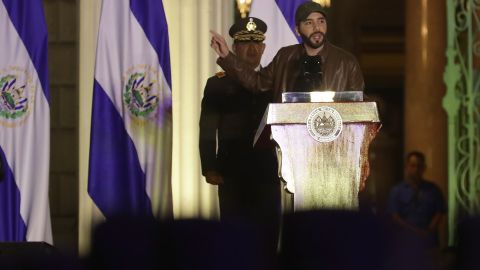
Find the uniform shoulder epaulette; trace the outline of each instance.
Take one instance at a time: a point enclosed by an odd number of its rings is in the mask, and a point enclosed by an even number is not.
[[[215,77],[222,78],[226,76],[226,73],[223,71],[219,71],[221,72],[217,72],[215,75],[217,76]]]

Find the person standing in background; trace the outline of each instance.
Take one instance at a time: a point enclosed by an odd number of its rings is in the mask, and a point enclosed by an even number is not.
[[[394,222],[398,224],[403,228],[426,240],[429,245],[438,246],[438,227],[442,218],[446,211],[445,201],[440,190],[433,182],[426,180],[423,176],[426,169],[426,163],[424,154],[417,151],[412,151],[406,155],[405,177],[404,181],[394,186],[390,194],[388,210],[392,217]]]
[[[277,163],[273,144],[269,143],[253,146],[254,135],[268,103],[272,101],[272,93],[266,92],[255,94],[246,90],[226,72],[220,72],[208,79],[204,92],[201,109],[199,146],[202,171],[207,183],[218,186],[218,192],[220,211],[220,217],[222,221],[237,221],[255,224],[259,226],[270,250],[275,251],[278,235],[281,211],[280,182],[278,175]],[[229,33],[234,41],[232,48],[237,58],[252,69],[261,70],[260,62],[265,46],[264,42],[267,25],[259,18],[249,17],[236,22],[230,29]]]

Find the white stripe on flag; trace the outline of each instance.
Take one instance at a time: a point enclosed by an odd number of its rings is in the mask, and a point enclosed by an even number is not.
[[[256,17],[262,19],[268,25],[265,42],[266,48],[261,61],[262,66],[266,66],[269,64],[280,48],[290,45],[299,43],[294,33],[292,32],[284,16],[274,0],[263,0],[259,1],[253,1],[250,13],[250,16]]]

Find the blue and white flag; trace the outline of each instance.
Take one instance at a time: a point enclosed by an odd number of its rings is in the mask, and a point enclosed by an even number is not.
[[[51,226],[48,194],[49,190],[50,117],[47,59],[47,29],[41,0],[22,1],[16,0],[0,0],[0,155],[4,176],[0,181],[0,241],[44,241],[52,244]]]
[[[171,188],[172,118],[171,114],[172,104],[168,29],[162,1],[157,0],[103,0],[98,37],[93,95],[88,190],[90,197],[106,218],[118,215],[144,215],[162,217],[170,217],[172,213],[172,193]]]
[[[248,15],[262,19],[266,23],[268,28],[265,41],[266,48],[261,61],[262,66],[266,66],[269,64],[280,48],[298,43],[302,40],[295,34],[295,12],[298,6],[304,2],[310,1],[308,0],[255,0],[252,4],[250,14]]]

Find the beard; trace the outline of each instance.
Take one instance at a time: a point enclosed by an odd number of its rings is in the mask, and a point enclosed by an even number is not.
[[[325,34],[321,32],[315,32],[308,36],[308,37],[302,33],[300,33],[303,43],[314,49],[317,49],[321,47],[325,44],[326,40]],[[321,41],[317,42],[312,40],[312,36],[316,34],[321,34],[322,36]]]

